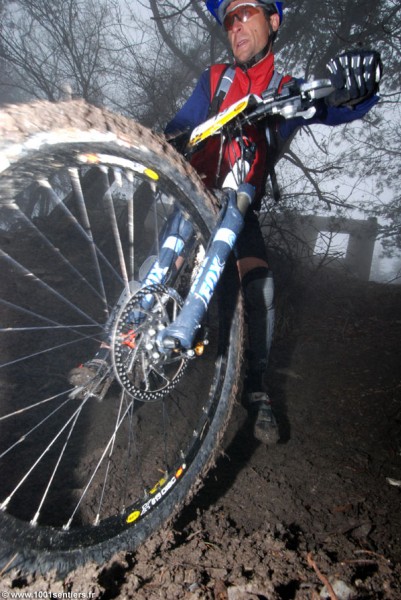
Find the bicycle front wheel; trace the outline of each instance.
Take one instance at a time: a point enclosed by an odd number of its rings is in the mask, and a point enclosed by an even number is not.
[[[242,321],[235,275],[228,273],[212,301],[202,333],[202,356],[174,352],[167,361],[159,359],[152,339],[157,329],[168,325],[178,313],[195,275],[217,217],[214,202],[188,164],[168,144],[137,124],[80,102],[8,107],[0,116],[0,257],[2,274],[0,296],[0,562],[2,567],[47,570],[54,567],[63,573],[90,559],[101,562],[118,550],[133,550],[176,512],[190,496],[212,461],[225,427],[236,391],[241,357]],[[176,215],[181,223],[190,223],[191,234],[160,277],[143,290],[143,283],[160,256],[162,243]],[[98,371],[87,383],[73,380],[81,365],[94,367],[100,346],[105,349]]]

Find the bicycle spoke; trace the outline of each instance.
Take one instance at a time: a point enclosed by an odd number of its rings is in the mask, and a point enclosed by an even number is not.
[[[31,354],[23,355],[25,356],[13,360],[6,363],[0,364],[0,369],[11,366],[45,354],[61,349],[65,349],[66,347],[75,345],[82,341],[82,337],[80,339],[62,343],[45,349],[40,351],[34,352]],[[90,340],[96,339],[96,336],[90,335],[92,336],[85,336],[85,339]]]
[[[11,207],[19,213],[15,215],[26,227],[28,231],[31,230],[37,236],[39,241],[49,248],[60,261],[62,265],[67,267],[67,269],[71,271],[72,275],[77,277],[80,282],[87,286],[90,291],[103,301],[105,300],[97,290],[88,281],[80,272],[52,243],[40,230],[21,210],[16,204]],[[10,209],[9,205],[2,209]],[[60,202],[59,198],[57,202]]]
[[[104,194],[104,199],[107,207],[108,215],[110,222],[112,233],[117,250],[118,257],[119,261],[120,269],[126,290],[129,292],[129,277],[127,272],[122,244],[117,222],[111,189],[110,187]]]
[[[74,325],[65,325],[45,326],[37,327],[39,326],[23,327],[18,327],[0,328],[0,333],[12,333],[34,331],[38,332],[63,330],[67,329],[72,331],[76,330],[92,328],[94,327],[97,328],[100,326],[96,325],[87,325],[78,324]]]
[[[68,399],[51,412],[44,418],[28,431],[21,436],[15,443],[0,454],[0,459],[2,458],[20,444],[26,441],[26,439],[66,405],[70,400]],[[50,399],[46,400],[31,406],[30,409],[35,408],[39,405],[49,401]],[[6,417],[14,416],[24,411],[17,411]],[[29,409],[26,407],[25,411]]]
[[[104,299],[106,298],[106,294],[97,254],[87,210],[78,169],[76,168],[70,168],[69,171],[73,190],[78,203],[79,209],[83,224],[84,229],[90,241],[90,248],[99,286],[101,290],[101,294]],[[104,301],[104,307],[108,317],[108,310],[107,303]]]
[[[50,489],[50,487],[54,479],[69,442],[73,430],[76,424],[82,408],[82,405],[79,410],[76,414],[73,420],[63,447],[60,453],[53,471],[50,477],[44,493],[41,500],[37,510],[32,520],[30,521],[31,525],[36,525],[38,521],[40,514],[41,508],[42,508]]]
[[[81,309],[75,304],[71,302],[64,296],[44,281],[15,260],[9,255],[7,253],[0,249],[0,257],[6,260],[17,273],[21,275],[22,278],[27,278],[52,295],[82,316],[87,320],[92,323],[99,325],[90,315]]]
[[[6,415],[0,416],[0,421],[2,421],[12,417],[18,414],[21,414],[28,411],[43,405],[53,400],[55,400],[62,396],[66,394],[65,390],[60,393],[55,395],[37,402],[15,411]],[[66,391],[68,392],[69,390]]]
[[[110,446],[104,478],[100,496],[99,503],[96,516],[94,523],[96,525],[100,522],[100,514],[102,506],[108,478],[111,462],[112,457],[118,428],[116,428],[112,437],[112,442]],[[125,395],[124,391],[121,392],[118,414],[116,421],[119,422],[122,409],[123,400]]]
[[[92,324],[86,325],[82,324],[64,325],[47,318],[43,315],[41,315],[25,308],[0,298],[0,304],[19,312],[34,317],[34,318],[52,324],[46,327],[44,326],[17,327],[0,328],[0,332],[13,332],[34,330],[44,330],[69,329],[74,330],[91,327],[99,327],[99,324]],[[81,335],[78,331],[77,335]]]
[[[134,202],[133,193],[131,193],[130,197],[127,202],[127,214],[128,236],[128,258],[129,278],[130,280],[134,278],[135,266],[135,242],[134,219]],[[128,172],[128,181],[132,184],[134,177],[132,172]]]
[[[67,221],[69,223],[73,226],[74,230],[77,231],[80,236],[91,245],[93,244],[93,240],[81,224],[76,217],[54,191],[49,181],[39,180],[40,185],[45,186],[52,199]],[[122,279],[117,270],[113,266],[101,250],[96,245],[95,250],[97,255],[102,262],[114,276],[118,282],[122,283]],[[97,295],[104,301],[104,299],[97,291]]]
[[[129,418],[128,416],[129,420],[127,424],[128,428],[128,432],[127,449],[125,463],[123,481],[124,479],[124,484],[122,488],[121,509],[122,510],[126,509],[128,491],[129,473],[129,466],[131,462],[132,458],[132,450],[134,443],[134,429],[133,425],[134,411],[134,402],[130,402]],[[127,403],[127,394],[124,394],[124,398]]]
[[[0,504],[0,510],[4,510],[18,490],[31,474],[41,461],[44,456],[48,453],[50,449],[61,435],[67,427],[71,421],[73,421],[77,413],[81,410],[82,406],[80,406],[67,421],[60,430],[59,430],[45,449],[35,461],[22,478],[14,488],[7,498]]]
[[[129,405],[123,414],[120,420],[116,425],[110,438],[109,438],[100,458],[95,467],[92,474],[85,487],[82,494],[71,515],[67,523],[63,527],[63,529],[68,530],[77,512],[95,477],[105,458],[109,452],[109,450],[113,443],[114,443],[116,434],[124,420],[125,416],[129,412],[132,400]]]

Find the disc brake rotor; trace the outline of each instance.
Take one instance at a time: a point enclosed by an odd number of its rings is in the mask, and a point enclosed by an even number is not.
[[[114,370],[118,381],[128,394],[142,401],[152,401],[161,399],[174,388],[182,376],[188,363],[188,358],[184,352],[179,349],[168,352],[161,351],[157,343],[158,334],[176,318],[183,304],[183,300],[175,290],[161,285],[153,285],[141,289],[132,296],[121,309],[114,326],[112,350]]]

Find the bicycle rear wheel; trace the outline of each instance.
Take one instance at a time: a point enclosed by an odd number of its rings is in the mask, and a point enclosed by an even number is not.
[[[207,322],[207,343],[202,356],[174,355],[168,362],[157,362],[151,338],[157,328],[166,326],[178,312],[199,265],[198,257],[207,244],[217,216],[213,201],[190,166],[164,142],[136,123],[78,102],[9,107],[0,117],[0,256],[2,276],[0,295],[0,564],[15,568],[67,571],[88,560],[103,561],[118,550],[132,550],[175,513],[193,493],[214,457],[236,392],[241,356],[242,320],[235,274],[227,274],[210,306]],[[192,224],[191,249],[181,253],[163,275],[162,281],[141,291],[141,282],[159,254],[163,233],[176,214]],[[88,387],[71,384],[70,372],[95,357],[101,344],[112,349],[102,370]],[[127,329],[127,318],[139,314],[137,330]]]

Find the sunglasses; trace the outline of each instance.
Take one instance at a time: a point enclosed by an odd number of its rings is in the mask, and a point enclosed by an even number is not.
[[[246,22],[252,17],[259,13],[259,9],[262,5],[258,5],[245,3],[237,6],[232,11],[228,12],[224,18],[223,23],[224,28],[226,32],[231,31],[234,26],[236,20],[242,23]]]

